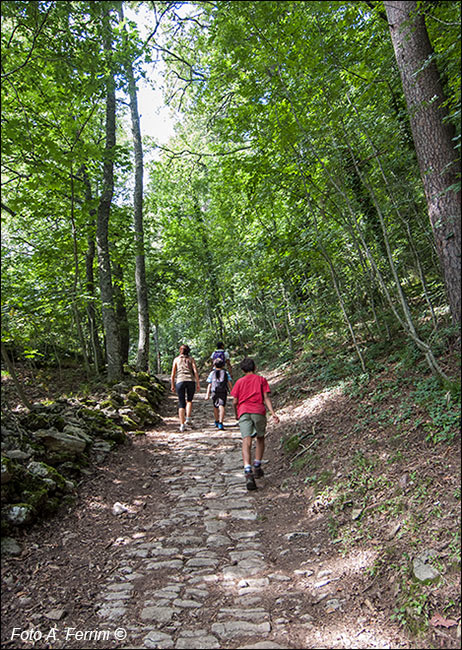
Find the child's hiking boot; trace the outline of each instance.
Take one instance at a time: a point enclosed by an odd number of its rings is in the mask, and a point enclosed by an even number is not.
[[[249,490],[255,490],[257,489],[257,485],[256,485],[254,476],[252,471],[248,472],[245,472],[246,486],[248,491]]]
[[[218,430],[224,430],[224,426],[223,423],[219,422],[217,426]]]
[[[261,478],[264,476],[264,472],[261,466],[262,465],[258,465],[253,467],[253,473],[255,478]]]

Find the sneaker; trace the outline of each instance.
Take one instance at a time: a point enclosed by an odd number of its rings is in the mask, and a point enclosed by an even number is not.
[[[185,430],[185,424],[180,424],[179,430],[180,432],[184,432]]]
[[[261,478],[264,476],[264,472],[261,466],[261,465],[259,466],[254,466],[253,469],[253,473],[255,478]]]
[[[194,426],[193,422],[191,418],[186,418],[186,425],[187,425],[193,428]]]
[[[254,476],[252,472],[246,472],[245,474],[246,482],[246,486],[248,490],[256,490],[257,486],[255,482]]]
[[[217,427],[218,428],[220,423],[217,421],[215,421],[215,427]]]
[[[218,423],[217,428],[220,430],[224,430],[224,426],[223,423]]]

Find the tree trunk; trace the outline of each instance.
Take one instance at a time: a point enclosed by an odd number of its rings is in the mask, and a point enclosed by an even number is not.
[[[419,14],[416,1],[389,1],[384,4],[387,15],[394,51],[402,82],[419,166],[425,192],[430,220],[443,273],[452,318],[455,325],[461,322],[461,290],[460,273],[461,251],[460,208],[460,194],[453,189],[457,182],[458,157],[453,145],[455,133],[452,125],[447,119],[447,113],[444,106],[445,99],[437,68],[432,58],[433,53],[423,16]]]
[[[95,306],[96,299],[95,288],[94,272],[93,268],[95,256],[95,220],[96,210],[89,208],[89,217],[87,243],[88,249],[85,256],[86,278],[87,308],[86,306],[87,313],[90,342],[96,374],[99,375],[104,363],[102,350],[98,334],[97,317]],[[87,205],[91,206],[93,201],[91,186],[85,168],[82,171],[85,189],[85,198]]]
[[[223,340],[225,337],[221,304],[221,298],[220,285],[214,265],[214,260],[213,253],[210,247],[207,232],[201,210],[196,200],[195,211],[195,215],[199,226],[200,236],[202,243],[204,256],[203,263],[207,271],[209,285],[209,289],[207,297],[207,301],[211,314],[211,323],[212,327],[215,331],[217,340]]]
[[[99,272],[99,280],[102,304],[102,311],[106,342],[107,362],[107,375],[109,381],[119,381],[122,376],[122,366],[118,326],[115,313],[108,239],[108,229],[114,182],[113,167],[113,158],[116,141],[116,123],[115,116],[116,106],[114,77],[109,75],[107,80],[106,115],[106,138],[103,171],[103,186],[97,212],[97,219],[96,238]],[[112,48],[110,35],[109,14],[105,9],[104,20],[105,33],[104,42],[106,54],[110,58],[112,54]]]
[[[122,364],[127,364],[129,359],[129,349],[130,339],[124,288],[123,268],[118,262],[113,262],[113,289],[116,315],[119,332],[120,350]]]
[[[137,98],[137,92],[135,79],[131,62],[126,60],[125,67],[128,81],[135,166],[134,212],[135,248],[136,249],[135,278],[138,308],[138,323],[139,329],[137,359],[136,368],[140,371],[147,371],[149,363],[149,316],[148,293],[146,279],[143,218],[143,154]],[[121,23],[123,20],[123,10],[121,5],[119,9],[119,16]]]
[[[91,376],[86,344],[82,328],[78,303],[79,265],[79,261],[77,235],[74,210],[75,205],[74,186],[74,176],[71,162],[70,171],[71,195],[70,215],[72,234],[74,265],[74,276],[72,288],[72,309],[74,316],[78,338],[80,343],[83,357],[85,372],[88,378]]]
[[[154,328],[154,335],[156,355],[156,370],[157,374],[160,374],[162,370],[161,361],[161,355],[159,341],[159,326],[157,322],[156,321]]]

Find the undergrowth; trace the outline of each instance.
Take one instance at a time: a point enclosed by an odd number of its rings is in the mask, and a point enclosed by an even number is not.
[[[319,432],[319,422],[311,423],[309,416],[281,439],[281,445],[291,460],[293,470],[310,490],[312,507],[322,507],[328,511],[327,528],[332,541],[344,556],[355,547],[363,547],[374,541],[377,557],[370,574],[383,580],[383,590],[393,589],[395,604],[392,618],[416,637],[428,632],[431,614],[460,616],[460,596],[453,573],[460,573],[460,487],[454,486],[452,459],[458,448],[460,432],[461,393],[458,378],[461,355],[449,354],[446,343],[454,337],[453,328],[448,328],[434,344],[442,363],[449,367],[450,382],[444,384],[431,374],[420,352],[410,343],[394,341],[391,351],[380,345],[368,348],[368,372],[364,373],[350,351],[305,350],[294,363],[286,367],[285,378],[278,383],[277,392],[283,407],[336,387],[347,401],[351,420],[348,428],[342,420],[338,427],[345,441],[329,431]],[[413,575],[412,558],[432,547],[446,549],[436,567],[442,577],[436,584],[422,584]]]

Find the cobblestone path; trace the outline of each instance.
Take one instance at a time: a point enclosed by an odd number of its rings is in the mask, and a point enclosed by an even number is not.
[[[279,583],[290,578],[279,575],[268,575],[268,567],[258,528],[258,516],[253,494],[247,491],[243,478],[240,434],[233,418],[223,431],[218,431],[211,420],[212,407],[200,393],[194,401],[194,427],[179,433],[173,403],[170,407],[171,417],[166,419],[168,431],[152,432],[158,451],[163,451],[162,469],[153,472],[162,484],[159,507],[165,515],[130,537],[130,541],[114,547],[116,569],[100,588],[97,611],[102,626],[124,628],[130,644],[122,647],[149,648],[293,648],[278,641],[270,611],[265,608],[262,597],[272,580]]]

